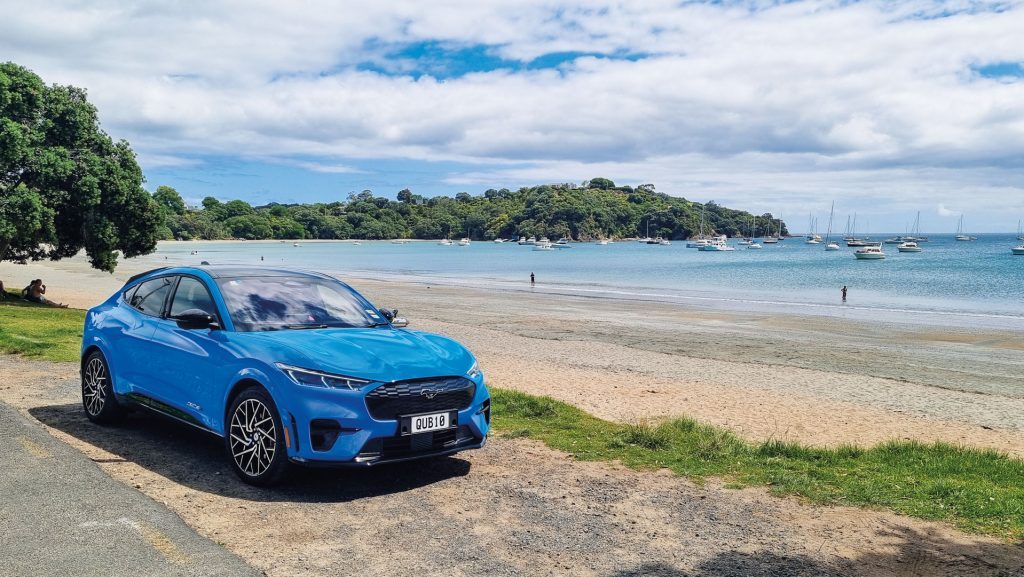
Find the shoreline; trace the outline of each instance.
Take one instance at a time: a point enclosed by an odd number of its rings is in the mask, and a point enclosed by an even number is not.
[[[412,328],[442,333],[462,341],[478,356],[489,381],[499,387],[555,397],[603,418],[619,421],[656,420],[684,415],[725,427],[750,440],[782,439],[822,446],[847,444],[872,445],[892,439],[936,440],[995,449],[1024,458],[1024,339],[1019,332],[930,326],[757,311],[740,312],[702,309],[678,304],[557,294],[543,289],[498,292],[476,288],[366,279],[350,276],[345,278],[378,305],[401,309],[412,320]],[[153,257],[123,261],[114,275],[91,270],[82,256],[67,260],[26,265],[0,264],[0,278],[11,288],[14,275],[45,279],[53,299],[84,308],[109,297],[132,274],[155,266]]]

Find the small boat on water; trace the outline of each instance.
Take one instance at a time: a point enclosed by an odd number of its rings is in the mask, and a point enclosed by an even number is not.
[[[500,238],[497,238],[492,241],[495,243],[503,243],[507,242],[505,240]]]
[[[1013,255],[1022,256],[1024,256],[1024,244],[1020,245],[1011,249]]]
[[[689,248],[696,248],[698,249],[710,243],[711,239],[699,238],[687,242],[686,247]]]
[[[911,234],[903,237],[903,241],[898,246],[898,251],[901,253],[918,253],[924,250],[919,246],[918,241],[920,237],[920,212],[918,212],[915,219]]]
[[[468,246],[472,243],[471,242],[469,238],[463,238],[459,241],[458,245],[461,246]]]
[[[758,250],[763,249],[763,247],[760,243],[754,242],[750,243],[752,244],[747,245],[747,250]]]
[[[901,243],[897,248],[900,253],[918,253],[924,251],[916,242],[912,241],[906,241]]]
[[[451,246],[454,244],[453,243],[450,239],[446,238],[438,242],[439,245],[444,246]]]
[[[671,245],[671,241],[667,239],[661,238],[660,239],[659,237],[657,245],[658,244],[662,246],[667,246]]]
[[[408,243],[409,241],[408,240],[400,239],[392,239],[390,244],[396,244],[403,245]]]
[[[956,231],[955,240],[958,241],[974,241],[978,238],[965,233],[963,227],[964,215],[962,214],[958,222],[957,233]]]
[[[552,242],[544,240],[546,241],[538,241],[533,247],[533,251],[554,251],[554,246]]]
[[[296,242],[294,242],[292,246],[295,247],[300,247],[301,245],[300,243]]]
[[[607,245],[609,244],[609,240],[605,239],[602,239],[597,242],[598,245]]]
[[[570,242],[568,238],[564,237],[562,237],[554,244],[561,245],[568,245],[569,243]]]
[[[698,249],[703,252],[711,252],[732,251],[736,250],[735,247],[729,245],[725,236],[720,236],[710,241],[707,245],[703,246]]]
[[[880,244],[872,244],[855,251],[855,257],[859,260],[877,260],[884,259],[886,255],[883,251]]]

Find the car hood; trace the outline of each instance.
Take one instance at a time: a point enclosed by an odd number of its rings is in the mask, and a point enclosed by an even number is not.
[[[237,333],[240,344],[261,349],[258,356],[270,363],[277,362],[338,374],[382,382],[440,376],[465,375],[475,359],[460,343],[442,336],[424,332],[383,328],[358,329],[345,328],[341,329],[290,330],[262,332]]]

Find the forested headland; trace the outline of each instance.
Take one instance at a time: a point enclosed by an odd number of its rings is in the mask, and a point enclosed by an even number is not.
[[[531,236],[585,240],[653,236],[682,240],[699,234],[702,211],[705,216],[705,232],[733,236],[749,235],[753,214],[709,203],[703,204],[656,192],[654,185],[620,186],[605,178],[595,178],[581,184],[553,184],[515,189],[490,189],[477,196],[462,191],[454,196],[422,197],[407,189],[398,192],[396,201],[365,190],[335,202],[308,204],[271,204],[255,207],[241,200],[223,201],[207,196],[200,206],[188,208],[177,190],[163,185],[152,194],[165,215],[160,235],[167,240],[216,239],[429,239],[466,237],[477,240]],[[770,214],[758,215],[756,235],[787,233],[784,223]]]

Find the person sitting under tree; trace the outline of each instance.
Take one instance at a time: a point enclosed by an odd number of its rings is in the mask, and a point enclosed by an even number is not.
[[[45,297],[46,290],[46,286],[41,279],[35,279],[23,291],[24,298],[30,302],[63,308],[67,308],[68,304],[56,303]]]

